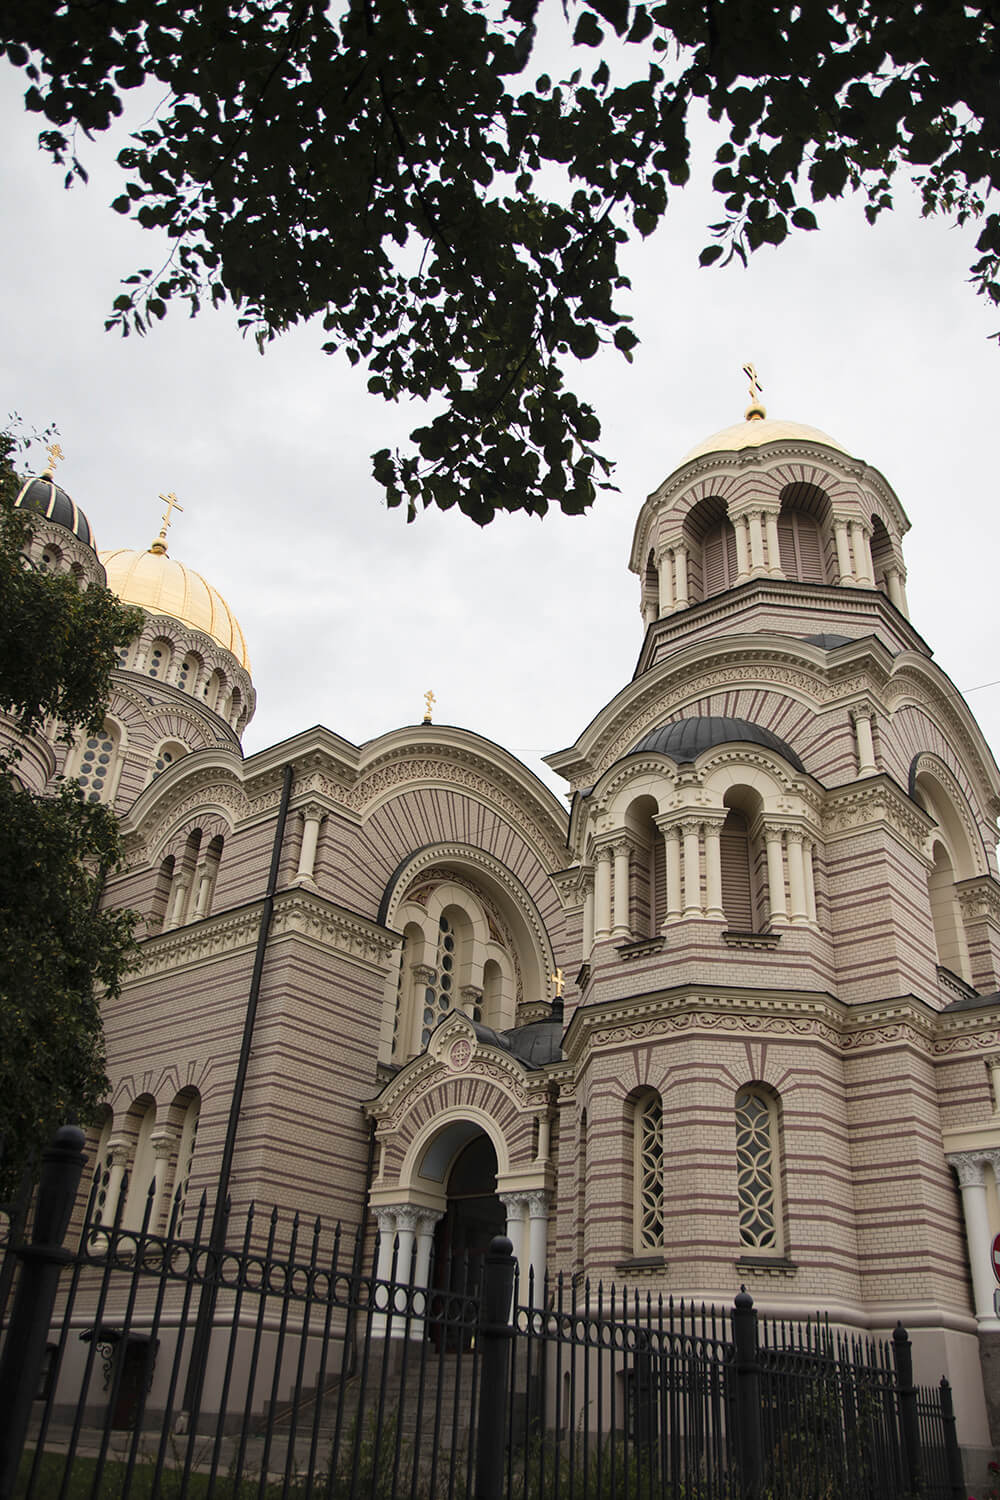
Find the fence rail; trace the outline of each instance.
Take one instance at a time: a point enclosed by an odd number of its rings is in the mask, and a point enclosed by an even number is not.
[[[186,1233],[152,1234],[147,1224],[100,1223],[92,1202],[71,1248],[63,1245],[82,1169],[81,1135],[67,1127],[46,1155],[30,1243],[9,1247],[0,1283],[13,1289],[0,1352],[0,1500],[315,1500],[661,1500],[881,1500],[892,1496],[955,1500],[964,1495],[950,1390],[914,1387],[908,1337],[900,1327],[890,1342],[861,1341],[814,1325],[761,1320],[745,1291],[728,1311],[695,1306],[560,1277],[519,1287],[509,1241],[496,1239],[484,1259],[432,1262],[426,1286],[414,1285],[415,1247],[363,1264],[360,1238],[250,1212],[225,1246],[206,1237],[204,1205]]]

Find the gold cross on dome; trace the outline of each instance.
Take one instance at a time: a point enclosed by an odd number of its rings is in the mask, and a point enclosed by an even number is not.
[[[751,401],[755,403],[760,401],[762,389],[754,364],[750,362],[746,362],[742,367],[750,382],[750,388],[749,392]]]
[[[168,527],[172,524],[171,517],[172,510],[176,509],[182,512],[184,508],[179,504],[175,493],[171,491],[166,494],[160,493],[157,497],[167,504],[167,509],[162,519],[162,523],[164,527]]]
[[[46,448],[46,452],[48,459],[47,470],[51,473],[55,468],[59,462],[63,461],[64,457],[63,451],[59,443],[51,443]]]
[[[425,705],[424,723],[429,725],[432,721],[432,706],[437,700],[432,690],[428,690],[424,695]]]
[[[564,974],[562,968],[556,968],[554,972],[550,977],[554,984],[556,997],[561,998],[563,993],[564,983]]]

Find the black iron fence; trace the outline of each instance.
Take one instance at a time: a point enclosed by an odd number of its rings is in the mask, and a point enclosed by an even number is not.
[[[0,1353],[0,1500],[336,1500],[721,1500],[958,1499],[965,1494],[947,1383],[934,1392],[913,1387],[909,1340],[901,1328],[889,1344],[845,1338],[822,1326],[765,1323],[744,1292],[723,1312],[564,1279],[519,1288],[508,1240],[496,1240],[483,1261],[441,1262],[415,1287],[416,1247],[396,1241],[389,1263],[364,1262],[360,1239],[249,1212],[223,1249],[210,1243],[203,1207],[193,1227],[161,1234],[98,1220],[92,1204],[71,1244],[63,1246],[82,1167],[81,1133],[67,1128],[47,1155],[29,1244],[10,1247],[0,1284],[12,1288]]]

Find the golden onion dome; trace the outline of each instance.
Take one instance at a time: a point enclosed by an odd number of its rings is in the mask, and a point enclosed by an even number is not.
[[[98,553],[106,572],[108,587],[125,603],[141,607],[149,613],[169,616],[207,635],[230,652],[249,674],[250,666],[245,639],[239,623],[222,595],[199,574],[167,554],[163,532],[148,551],[118,549]]]
[[[727,452],[759,447],[771,442],[792,440],[819,443],[842,452],[847,452],[839,442],[819,429],[800,423],[757,416],[753,416],[748,419],[722,430],[700,442],[681,459],[682,464],[715,452]]]

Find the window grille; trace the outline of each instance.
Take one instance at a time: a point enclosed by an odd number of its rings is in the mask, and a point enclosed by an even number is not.
[[[770,1101],[757,1090],[741,1090],[736,1099],[737,1168],[740,1238],[745,1247],[756,1250],[773,1250],[778,1249],[774,1114]]]
[[[659,1095],[654,1094],[639,1103],[636,1108],[637,1220],[637,1240],[640,1248],[660,1248],[663,1242],[663,1128],[662,1105]]]

